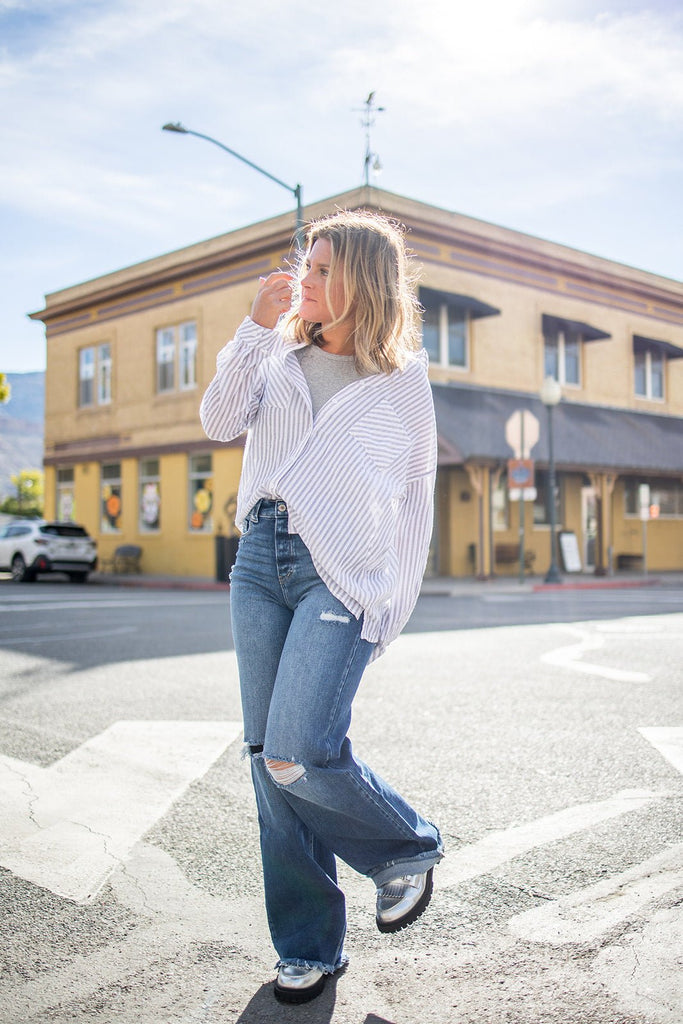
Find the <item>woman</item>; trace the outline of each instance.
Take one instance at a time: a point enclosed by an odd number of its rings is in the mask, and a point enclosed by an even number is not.
[[[231,618],[240,675],[244,724],[259,815],[265,894],[271,936],[279,958],[275,997],[288,1002],[305,1002],[322,992],[326,978],[344,965],[345,901],[336,883],[335,856],[376,882],[376,923],[382,932],[396,931],[415,921],[431,899],[433,866],[443,857],[439,832],[353,754],[348,735],[352,702],[367,662],[381,653],[406,623],[418,595],[431,533],[436,446],[433,408],[424,353],[419,352],[419,317],[401,231],[377,214],[342,212],[310,225],[296,302],[292,274],[276,272],[261,280],[251,313],[217,357],[217,372],[201,403],[202,424],[210,437],[227,442],[248,429],[236,519],[242,533],[231,579]]]

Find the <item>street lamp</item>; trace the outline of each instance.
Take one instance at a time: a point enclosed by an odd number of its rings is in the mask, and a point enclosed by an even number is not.
[[[207,140],[222,149],[292,193],[296,201],[296,243],[298,248],[303,248],[303,223],[302,186],[298,183],[294,188],[219,141],[209,136],[186,128],[180,122],[163,124],[162,130],[191,135]]]
[[[553,436],[553,409],[559,402],[561,398],[561,388],[559,382],[551,376],[547,376],[543,382],[540,394],[541,400],[546,407],[548,415],[549,469],[549,481],[548,485],[550,510],[551,544],[551,560],[549,569],[545,577],[545,583],[561,583],[562,579],[558,567],[556,557],[556,486]]]

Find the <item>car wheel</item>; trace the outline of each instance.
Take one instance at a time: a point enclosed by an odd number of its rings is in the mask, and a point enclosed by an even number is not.
[[[76,572],[69,572],[68,574],[69,580],[73,583],[77,583],[81,584],[86,582],[88,577],[88,573],[83,571],[78,571]]]
[[[11,568],[12,578],[13,582],[29,582],[34,578],[27,569],[26,564],[21,554],[16,554],[12,560]]]

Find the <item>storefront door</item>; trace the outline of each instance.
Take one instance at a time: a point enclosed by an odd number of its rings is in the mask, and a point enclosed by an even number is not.
[[[597,508],[596,493],[594,487],[583,487],[581,491],[582,535],[582,550],[584,571],[594,570],[596,565],[597,521]]]

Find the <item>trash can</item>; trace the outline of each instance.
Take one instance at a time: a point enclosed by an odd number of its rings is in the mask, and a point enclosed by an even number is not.
[[[227,536],[218,533],[215,537],[215,577],[218,582],[228,582],[229,574],[236,558],[239,537]]]

